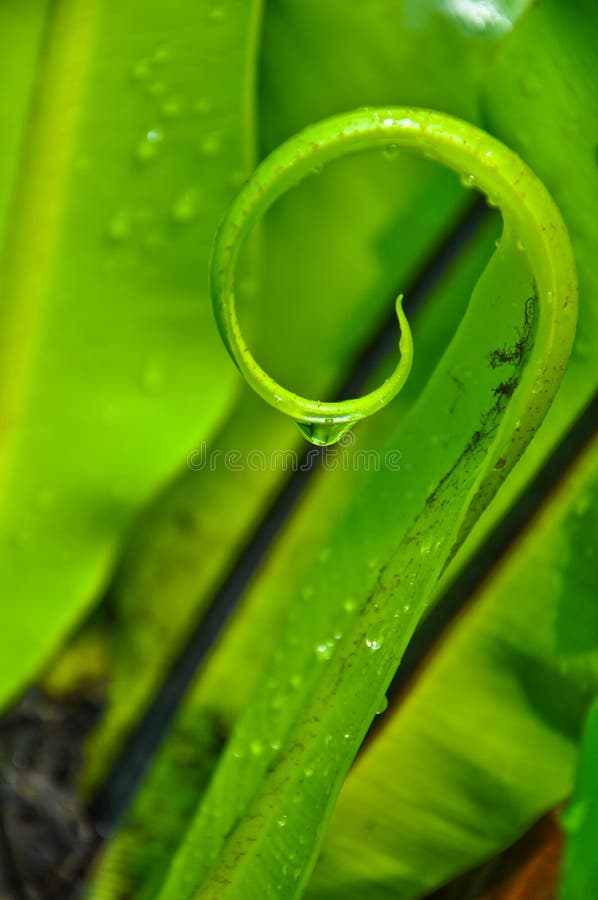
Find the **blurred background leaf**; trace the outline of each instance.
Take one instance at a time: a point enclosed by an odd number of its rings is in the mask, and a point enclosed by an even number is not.
[[[1,610],[0,700],[5,701],[35,672],[97,597],[134,511],[162,484],[194,442],[216,430],[238,385],[213,325],[207,290],[206,269],[214,228],[253,159],[253,69],[257,21],[255,4],[234,0],[224,17],[209,3],[145,4],[141,30],[138,2],[118,3],[66,2],[58,4],[2,4],[13,76],[4,89],[9,140],[2,163],[6,178],[0,210],[3,225],[1,350],[2,482],[0,590],[5,601]]]
[[[596,762],[598,758],[598,705],[595,701],[590,710],[585,726],[576,781],[571,802],[564,811],[562,819],[568,835],[562,889],[559,895],[565,900],[575,900],[579,898],[592,896],[598,891],[598,864],[596,854],[596,835],[598,831],[598,788]]]

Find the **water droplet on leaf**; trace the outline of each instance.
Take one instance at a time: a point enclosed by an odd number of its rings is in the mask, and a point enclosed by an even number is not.
[[[112,241],[119,243],[128,239],[131,232],[131,226],[129,213],[124,210],[119,210],[114,216],[110,222],[108,228],[108,235]]]
[[[194,189],[188,189],[178,197],[173,206],[172,213],[174,220],[180,223],[185,223],[193,220],[197,214],[197,191]]]
[[[312,423],[296,422],[297,426],[306,439],[311,443],[317,446],[329,446],[339,441],[342,436],[352,427],[352,423]]]
[[[368,648],[373,651],[376,651],[380,649],[382,645],[382,639],[379,637],[366,636],[365,641]]]

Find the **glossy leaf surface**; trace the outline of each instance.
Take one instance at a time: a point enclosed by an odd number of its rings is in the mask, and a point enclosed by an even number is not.
[[[35,70],[30,48],[16,74],[13,121],[23,120],[19,160],[5,163],[12,198],[1,206],[6,221],[2,279],[0,407],[3,423],[0,470],[3,485],[0,518],[0,592],[13,600],[1,607],[0,700],[4,701],[31,676],[98,595],[133,511],[162,483],[195,440],[212,432],[228,406],[237,381],[220,347],[207,300],[205,272],[214,228],[251,161],[252,56],[256,22],[254,5],[238,0],[224,21],[212,16],[212,3],[146,4],[142,31],[136,27],[140,7],[135,2],[95,3],[82,1],[49,6]],[[29,3],[26,17],[19,23],[21,44],[34,45],[39,26],[35,5]],[[15,15],[13,3],[1,15]]]
[[[593,574],[598,548],[598,452],[595,442],[529,526],[525,535],[495,570],[470,605],[444,636],[425,668],[394,711],[388,711],[377,734],[357,762],[344,787],[332,821],[329,836],[308,894],[312,898],[355,897],[418,897],[513,842],[541,814],[566,798],[571,788],[583,719],[598,682],[598,647],[594,638],[598,627]]]

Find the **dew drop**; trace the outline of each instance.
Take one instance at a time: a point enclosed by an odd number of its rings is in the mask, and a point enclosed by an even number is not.
[[[296,422],[297,426],[305,438],[311,443],[317,446],[328,446],[338,442],[343,435],[352,427],[352,423],[310,423]]]
[[[314,773],[314,769],[312,767],[308,767],[304,769],[304,774],[306,778],[310,778],[312,777]]]
[[[384,695],[379,704],[376,710],[376,715],[381,715],[387,710],[388,706],[388,698]]]
[[[382,645],[382,639],[374,637],[368,636],[365,638],[365,642],[368,648],[373,651],[376,651],[380,649]]]
[[[169,60],[170,58],[170,50],[166,45],[161,45],[154,50],[153,58],[156,63],[161,64]]]
[[[178,117],[181,113],[182,109],[180,99],[172,97],[165,100],[161,107],[162,114],[165,118],[172,119]]]
[[[467,188],[471,188],[475,187],[476,182],[476,178],[473,174],[461,175],[460,182],[463,186]]]
[[[216,133],[209,133],[203,140],[200,145],[200,149],[202,154],[207,157],[213,157],[217,155],[221,146],[221,137]]]
[[[139,160],[144,162],[152,159],[157,155],[159,146],[163,140],[163,135],[161,131],[157,129],[150,129],[139,143],[136,151],[136,155]]]
[[[132,76],[134,80],[140,81],[145,79],[149,76],[150,72],[150,61],[146,59],[142,59],[135,63],[131,71]]]
[[[345,600],[343,604],[343,609],[348,613],[352,612],[356,609],[357,605],[355,598],[350,597]]]
[[[278,826],[282,828],[286,826],[287,822],[287,816],[283,814],[277,821]]]
[[[334,641],[329,640],[316,645],[315,650],[317,657],[322,661],[327,661],[331,659],[333,653],[334,645]]]
[[[131,231],[131,226],[129,213],[125,210],[119,210],[112,218],[108,226],[108,235],[110,239],[116,243],[120,243],[125,241],[129,238]]]
[[[172,208],[172,216],[175,221],[181,223],[186,223],[191,221],[197,216],[197,191],[194,189],[188,189],[177,198]]]
[[[263,745],[261,741],[257,739],[251,741],[249,749],[252,755],[257,757],[262,755],[263,751]]]

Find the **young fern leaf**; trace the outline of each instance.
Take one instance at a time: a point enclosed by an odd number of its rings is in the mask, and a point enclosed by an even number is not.
[[[555,394],[570,351],[575,327],[577,294],[574,262],[565,226],[547,191],[518,157],[492,137],[462,121],[431,111],[404,108],[355,111],[310,127],[275,151],[260,167],[234,203],[219,233],[213,256],[212,287],[216,313],[225,342],[238,367],[258,394],[303,425],[311,440],[326,444],[387,403],[405,381],[411,358],[410,332],[400,312],[402,361],[388,383],[362,398],[329,405],[298,397],[275,383],[257,364],[243,340],[234,310],[234,267],[240,246],[254,223],[283,191],[320,165],[347,153],[393,144],[417,150],[457,171],[467,185],[478,187],[501,209],[504,225],[501,241],[473,294],[469,309],[443,359],[403,425],[401,443],[426,461],[428,479],[413,484],[397,516],[395,549],[359,588],[362,599],[340,609],[328,600],[325,579],[310,596],[298,594],[261,684],[232,735],[211,784],[159,895],[160,900],[256,900],[299,897],[306,887],[336,795],[441,573],[537,430]],[[458,410],[446,402],[452,374],[477,364],[480,372],[464,374],[469,386]],[[359,514],[358,496],[337,528],[339,549]],[[431,455],[425,429],[431,420],[448,436]],[[495,344],[515,333],[515,343]]]
[[[315,444],[324,445],[336,442],[351,425],[381,409],[400,391],[410,371],[413,354],[411,331],[402,309],[402,294],[397,301],[397,313],[401,329],[400,360],[394,372],[380,387],[360,398],[331,403],[311,400],[292,393],[280,385],[263,370],[252,355],[242,335],[236,313],[234,291],[236,261],[243,243],[257,221],[284,192],[325,164],[339,157],[362,150],[390,146],[417,150],[458,172],[467,186],[479,188],[499,207],[515,233],[525,237],[527,251],[540,280],[542,271],[550,268],[550,260],[558,260],[564,226],[552,201],[533,174],[514,153],[489,135],[467,123],[434,111],[409,108],[365,109],[332,118],[308,128],[273,152],[260,166],[233,203],[218,233],[212,259],[212,295],[215,314],[223,340],[231,356],[251,387],[269,403],[296,420],[306,437]],[[575,319],[575,303],[570,300],[558,316],[554,302],[557,272],[539,292],[539,299],[553,315],[541,315],[544,324],[559,328],[560,318],[566,317],[572,331]],[[568,355],[568,343],[560,341],[565,361]],[[531,199],[534,205],[533,211],[528,205]]]

